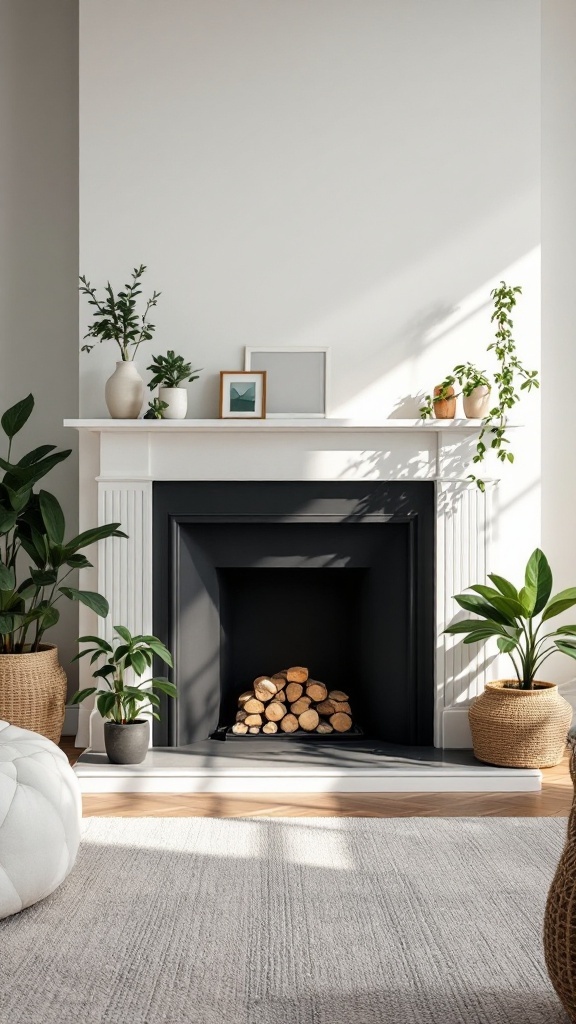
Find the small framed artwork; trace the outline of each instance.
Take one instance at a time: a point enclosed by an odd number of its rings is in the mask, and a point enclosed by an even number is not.
[[[255,419],[266,418],[266,407],[267,373],[261,370],[245,371],[220,371],[220,418]]]
[[[302,418],[327,417],[328,411],[329,351],[328,347],[245,347],[245,371],[267,371],[267,417]]]

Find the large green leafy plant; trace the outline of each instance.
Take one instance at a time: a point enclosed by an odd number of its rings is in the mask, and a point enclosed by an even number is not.
[[[128,724],[136,720],[143,711],[150,709],[152,717],[160,719],[156,710],[161,702],[155,690],[165,693],[171,697],[176,697],[176,688],[165,676],[143,680],[142,676],[152,667],[154,655],[172,667],[172,659],[169,651],[157,637],[149,635],[132,635],[126,627],[117,624],[112,645],[97,636],[83,636],[78,641],[94,645],[80,652],[74,660],[90,655],[91,665],[105,657],[105,663],[93,672],[93,676],[99,681],[100,687],[90,687],[76,692],[71,700],[73,704],[80,703],[98,691],[96,703],[99,712],[102,717],[118,724]],[[134,683],[127,682],[125,677],[126,669],[132,669],[138,681]]]
[[[199,369],[192,370],[191,363],[185,362],[183,357],[175,354],[174,350],[168,350],[166,355],[152,356],[153,362],[146,368],[154,374],[148,385],[151,390],[159,385],[168,388],[178,388],[184,381],[192,382],[199,378]]]
[[[57,498],[45,489],[35,490],[35,485],[71,454],[70,450],[56,451],[55,445],[42,445],[16,459],[13,455],[13,440],[28,420],[34,407],[33,395],[29,395],[4,413],[0,420],[2,430],[8,441],[6,457],[0,459],[0,469],[4,471],[0,487],[0,654],[37,651],[46,631],[59,621],[58,602],[64,598],[81,602],[103,617],[108,614],[108,603],[104,597],[92,591],[79,590],[63,583],[76,569],[92,566],[81,550],[99,540],[113,536],[126,537],[119,529],[120,523],[107,524],[84,532],[70,539],[65,540],[65,517]]]
[[[148,321],[149,311],[155,306],[161,293],[156,291],[145,302],[143,312],[138,312],[138,298],[142,293],[141,280],[147,268],[144,264],[133,270],[131,281],[115,294],[109,280],[104,289],[104,296],[99,298],[95,289],[85,276],[80,276],[80,292],[88,298],[89,305],[94,308],[93,319],[84,338],[95,339],[94,344],[85,343],[80,350],[90,352],[97,343],[109,340],[115,341],[119,347],[122,361],[133,360],[140,343],[151,339],[156,326]]]
[[[553,576],[548,562],[541,549],[535,549],[526,566],[524,586],[518,590],[511,582],[495,574],[488,575],[494,587],[478,584],[468,588],[475,593],[455,595],[455,600],[464,610],[474,613],[478,618],[456,621],[444,631],[450,634],[463,634],[464,644],[482,642],[496,636],[499,650],[509,655],[513,663],[520,689],[533,690],[536,673],[550,656],[558,651],[576,659],[576,625],[562,625],[555,629],[548,629],[547,622],[576,604],[576,588],[568,588],[552,597]]]

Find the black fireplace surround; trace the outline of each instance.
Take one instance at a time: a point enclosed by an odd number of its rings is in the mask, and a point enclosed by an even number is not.
[[[153,511],[154,631],[174,652],[178,701],[165,700],[154,728],[155,746],[182,746],[217,735],[217,730],[234,722],[238,694],[251,686],[254,678],[296,664],[307,665],[313,677],[349,694],[354,720],[369,739],[409,745],[427,745],[433,742],[434,669],[434,484],[430,482],[158,482],[154,484]]]

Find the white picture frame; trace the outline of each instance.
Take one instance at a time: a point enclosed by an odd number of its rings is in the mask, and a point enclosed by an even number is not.
[[[244,368],[248,371],[258,370],[267,372],[267,418],[327,418],[329,406],[329,377],[330,349],[326,346],[246,346]]]

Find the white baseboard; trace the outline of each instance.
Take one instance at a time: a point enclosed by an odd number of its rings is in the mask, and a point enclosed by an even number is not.
[[[64,724],[62,732],[62,736],[76,736],[78,729],[78,706],[66,706]]]
[[[440,746],[444,749],[472,749],[472,739],[468,719],[468,706],[460,708],[446,708],[443,713],[442,718],[442,734]]]

